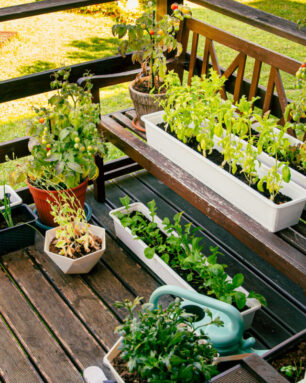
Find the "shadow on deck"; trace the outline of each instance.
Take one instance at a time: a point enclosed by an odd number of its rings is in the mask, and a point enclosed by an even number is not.
[[[95,202],[91,189],[88,193],[87,201],[93,208],[92,222],[103,226],[107,229],[106,251],[101,260],[91,273],[83,277],[64,275],[43,253],[41,240],[37,239],[36,248],[31,248],[4,256],[1,260],[0,287],[0,381],[6,382],[23,383],[47,382],[54,383],[65,382],[69,383],[82,382],[81,373],[82,369],[93,364],[101,366],[104,354],[119,337],[112,332],[126,314],[112,305],[116,301],[141,296],[148,300],[153,290],[160,285],[159,281],[135,261],[130,251],[117,241],[113,231],[113,224],[107,212],[120,205],[119,198],[128,193],[132,201],[141,201],[145,203],[155,198],[158,209],[157,214],[161,217],[170,216],[179,211],[184,211],[183,220],[202,227],[199,235],[203,236],[204,250],[212,246],[219,246],[224,255],[222,262],[228,264],[228,273],[244,272],[245,278],[245,288],[254,290],[265,295],[269,306],[257,312],[253,326],[247,333],[257,339],[258,346],[270,348],[304,328],[305,324],[305,298],[301,289],[291,281],[225,231],[155,178],[143,170],[108,183],[106,190],[107,200],[103,204]]]

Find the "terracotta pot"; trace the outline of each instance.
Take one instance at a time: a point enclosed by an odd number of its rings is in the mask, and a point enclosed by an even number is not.
[[[140,92],[134,89],[134,87],[136,80],[135,80],[130,83],[129,88],[130,96],[133,102],[135,109],[137,117],[136,118],[142,126],[144,126],[141,117],[144,115],[148,114],[162,110],[157,101],[158,100],[165,99],[165,94],[157,94],[153,96],[147,93]]]
[[[58,226],[54,221],[53,217],[50,212],[51,212],[51,205],[47,201],[48,198],[52,202],[52,196],[58,197],[59,191],[45,191],[47,190],[37,188],[32,185],[27,181],[27,183],[37,209],[37,213],[41,222],[46,225],[53,227]],[[78,200],[83,208],[85,203],[86,191],[88,183],[88,177],[84,182],[74,188],[70,189]]]

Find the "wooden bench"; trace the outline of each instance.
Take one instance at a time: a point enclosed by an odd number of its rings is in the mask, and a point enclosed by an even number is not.
[[[122,113],[118,112],[102,117],[100,127],[101,131],[107,139],[128,155],[135,163],[140,165],[166,184],[212,220],[237,238],[244,244],[306,290],[306,270],[305,259],[306,247],[305,234],[306,230],[304,224],[299,224],[292,228],[286,229],[276,234],[271,233],[222,198],[217,194],[143,142],[145,135],[135,131],[131,123],[133,112],[128,111]],[[227,99],[229,93],[233,95],[233,100],[237,102],[243,94],[249,99],[256,96],[260,97],[255,104],[264,113],[271,109],[271,114],[279,118],[280,124],[284,123],[284,112],[289,101],[286,96],[281,77],[280,70],[294,76],[301,63],[295,60],[240,38],[207,24],[191,18],[186,20],[180,30],[178,37],[183,46],[183,52],[176,63],[171,62],[171,67],[176,69],[182,80],[185,69],[188,70],[188,84],[194,74],[199,75],[206,73],[210,67],[228,79],[222,92],[223,99]],[[92,77],[94,88],[93,99],[99,103],[99,89],[108,84],[110,80],[131,78],[132,72],[118,74],[97,76]],[[219,65],[213,42],[219,43],[238,52],[236,56],[228,68],[223,68]],[[104,186],[105,176],[101,160],[97,159],[101,169],[99,178],[96,182],[96,197],[102,202],[105,197]],[[270,65],[270,72],[267,87],[259,85],[262,64]],[[254,59],[254,67],[251,81],[244,78],[246,62],[248,58]],[[205,37],[204,50],[199,58],[198,45],[200,35]],[[187,51],[188,42],[192,34],[191,53]],[[85,79],[80,79],[80,84]]]

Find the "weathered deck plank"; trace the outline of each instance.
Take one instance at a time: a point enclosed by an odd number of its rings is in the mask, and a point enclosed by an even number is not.
[[[54,285],[60,294],[92,332],[94,335],[105,348],[108,349],[113,345],[118,338],[118,336],[113,334],[114,327],[120,323],[116,317],[94,293],[82,278],[61,273],[58,268],[49,258],[44,255],[42,251],[38,251],[33,248],[29,248],[28,253],[35,262],[35,267],[39,267],[44,274]]]
[[[49,327],[62,344],[66,351],[78,366],[81,371],[92,363],[100,366],[105,352],[70,309],[44,277],[44,276],[38,269],[34,268],[32,263],[25,253],[18,252],[9,254],[3,257],[3,262],[6,268],[41,316],[43,321],[46,322]]]
[[[50,383],[61,382],[82,382],[81,376],[74,365],[54,338],[35,313],[25,298],[5,273],[2,269],[0,272],[0,282],[1,286],[0,295],[0,310],[5,319],[16,335],[26,351],[31,357],[39,369],[46,382]]]
[[[2,376],[6,383],[16,383],[20,382],[25,383],[43,383],[42,379],[40,378],[28,359],[7,327],[0,317],[0,362],[0,376]]]

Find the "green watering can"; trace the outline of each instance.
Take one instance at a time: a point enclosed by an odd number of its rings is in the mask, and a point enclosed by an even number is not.
[[[257,353],[259,356],[268,350],[255,350],[251,347],[255,344],[255,340],[252,336],[244,340],[243,337],[244,325],[242,316],[238,310],[229,304],[225,303],[213,298],[176,286],[167,285],[157,288],[150,297],[150,301],[156,308],[160,297],[167,295],[172,295],[184,299],[180,305],[187,312],[196,315],[196,320],[192,324],[193,328],[200,329],[202,326],[204,331],[209,338],[214,347],[216,348],[220,355],[228,355],[250,353]],[[219,327],[215,325],[204,326],[210,322],[210,318],[205,313],[205,308],[209,309],[214,317],[219,317],[224,323],[224,327]]]

